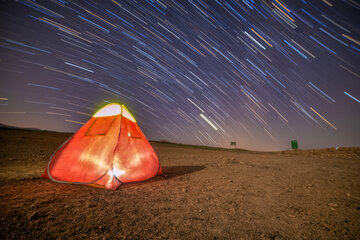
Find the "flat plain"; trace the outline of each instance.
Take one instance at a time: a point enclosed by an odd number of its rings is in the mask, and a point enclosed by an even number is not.
[[[40,178],[53,152],[72,134],[41,131],[36,131],[1,128],[0,136],[0,239],[252,239],[268,239],[272,240],[299,239],[360,239],[360,148],[349,148],[271,152],[257,152],[181,145],[162,142],[151,142],[158,155],[164,174],[145,182],[122,185],[115,191],[85,186],[56,183]]]

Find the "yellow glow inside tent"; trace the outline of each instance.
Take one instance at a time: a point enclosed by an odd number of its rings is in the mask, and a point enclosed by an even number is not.
[[[93,117],[100,117],[113,116],[121,114],[121,106],[119,104],[111,103],[113,104],[109,104],[104,107],[97,112],[95,113]]]

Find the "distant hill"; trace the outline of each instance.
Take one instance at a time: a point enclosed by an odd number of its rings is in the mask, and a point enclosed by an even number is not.
[[[260,151],[256,151],[237,148],[233,149],[217,147],[213,147],[200,145],[195,145],[176,143],[170,142],[166,140],[149,140],[153,146],[166,146],[178,148],[188,148],[209,150],[222,151],[243,152],[252,153],[256,153],[281,154],[287,156],[297,155],[301,156],[322,157],[335,153],[342,154],[346,157],[344,158],[351,157],[355,154],[360,160],[360,147],[341,147],[337,148],[331,147],[332,148],[312,149],[304,149],[292,150],[274,151],[268,152]],[[40,134],[52,133],[62,135],[64,134],[70,136],[74,133],[64,132],[59,132],[53,131],[43,130],[36,128],[24,128],[13,126],[7,125],[0,122],[0,135],[5,133],[10,130],[15,131],[19,131],[20,135],[22,131],[29,131],[40,132]]]
[[[45,131],[37,128],[25,128],[13,126],[8,125],[1,123],[0,124],[0,128],[11,129],[18,129],[25,130],[40,131]]]
[[[166,140],[154,141],[156,140],[148,140],[153,144],[159,144],[170,145],[174,147],[196,148],[198,149],[217,150],[224,150],[228,151],[231,149],[216,147],[205,146],[199,145],[195,145],[176,143],[170,142]],[[0,123],[0,130],[2,129],[21,130],[29,131],[44,132],[55,132],[57,131],[41,130],[43,129],[33,128],[25,128],[7,125],[2,123]],[[237,151],[246,151],[251,152],[250,150],[238,149],[232,149],[230,150]],[[60,133],[62,132],[57,132]]]
[[[155,144],[170,145],[174,147],[178,147],[193,148],[211,150],[220,150],[230,151],[228,150],[234,151],[251,152],[256,152],[254,151],[237,148],[231,149],[218,147],[214,147],[201,145],[195,145],[176,143],[170,142],[166,140],[154,141],[156,140],[148,140],[152,143]]]

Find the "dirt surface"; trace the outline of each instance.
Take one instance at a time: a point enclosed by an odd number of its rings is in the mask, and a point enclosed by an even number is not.
[[[39,177],[44,170],[53,151],[71,135],[60,133],[0,129],[0,239],[270,239],[274,240],[289,239],[360,239],[360,148],[352,148],[294,151],[268,153],[200,148],[163,143],[152,143],[163,167],[164,175],[142,183],[124,185],[115,191],[84,186],[54,183]]]

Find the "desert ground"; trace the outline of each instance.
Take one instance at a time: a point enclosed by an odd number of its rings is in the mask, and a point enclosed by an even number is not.
[[[114,191],[85,186],[55,183],[40,177],[46,166],[51,155],[71,134],[41,131],[7,129],[1,128],[0,136],[0,239],[252,239],[269,239],[273,240],[298,239],[360,239],[360,148],[351,148],[287,151],[270,153],[198,147],[157,142],[151,142],[163,167],[164,174],[142,183],[124,184]]]

